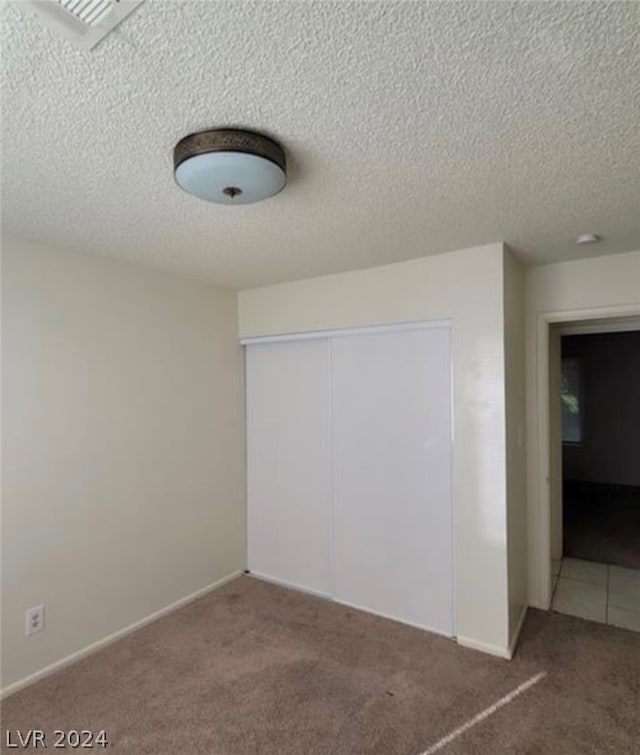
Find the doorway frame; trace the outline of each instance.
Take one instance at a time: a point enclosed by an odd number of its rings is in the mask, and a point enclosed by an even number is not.
[[[537,566],[540,583],[540,607],[548,611],[551,604],[551,552],[552,548],[551,507],[551,454],[550,353],[551,327],[557,324],[566,323],[568,327],[572,325],[586,334],[589,320],[594,329],[590,332],[613,332],[627,329],[623,320],[640,317],[640,305],[630,304],[626,305],[538,313],[536,327],[536,371],[538,423],[537,445],[538,457],[537,483],[538,541]]]

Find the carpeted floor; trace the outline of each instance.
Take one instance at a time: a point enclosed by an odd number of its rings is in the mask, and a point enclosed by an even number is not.
[[[616,565],[631,569],[640,569],[640,487],[572,481],[563,481],[563,556]]]
[[[531,610],[525,624],[518,653],[511,663],[460,647],[452,641],[303,594],[244,577],[5,700],[2,706],[3,747],[6,730],[45,729],[50,748],[52,729],[105,729],[110,743],[105,752],[162,755],[268,755],[420,755],[452,731],[542,671],[546,677],[438,751],[447,754],[548,753],[552,755],[622,755],[640,752],[640,635],[570,617]]]

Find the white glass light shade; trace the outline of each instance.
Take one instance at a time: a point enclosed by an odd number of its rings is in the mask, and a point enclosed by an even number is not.
[[[181,162],[175,170],[175,180],[182,189],[198,197],[213,202],[232,205],[252,203],[273,196],[282,190],[286,183],[286,175],[282,168],[270,160],[255,154],[230,151],[218,151],[194,155]]]

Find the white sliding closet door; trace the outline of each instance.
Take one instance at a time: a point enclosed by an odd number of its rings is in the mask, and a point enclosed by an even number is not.
[[[324,339],[254,344],[246,348],[247,474],[248,521],[248,567],[252,573],[325,594],[329,594],[329,555],[331,480],[329,342]]]
[[[333,593],[337,600],[451,636],[453,632],[452,577],[451,421],[450,348],[449,328],[443,327],[337,337],[332,339],[332,397],[334,484],[333,515]]]

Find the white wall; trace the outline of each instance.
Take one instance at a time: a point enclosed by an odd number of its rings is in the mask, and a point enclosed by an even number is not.
[[[374,268],[245,291],[239,297],[241,337],[249,337],[441,318],[451,318],[454,380],[454,498],[456,521],[456,551],[457,633],[460,641],[503,655],[508,654],[509,629],[507,557],[506,484],[503,276],[503,245],[495,244]]]
[[[525,276],[527,372],[527,453],[529,600],[531,605],[547,607],[549,598],[550,520],[549,489],[550,477],[549,421],[549,322],[555,322],[631,315],[640,313],[640,252],[629,253],[529,268]]]
[[[3,239],[3,408],[2,625],[2,683],[3,689],[109,635],[245,567],[242,355],[237,340],[237,296],[231,292],[113,260],[89,256],[12,239]],[[24,635],[25,608],[41,603],[46,605],[46,630],[27,639]]]
[[[505,250],[504,261],[504,322],[505,344],[505,398],[507,481],[508,584],[509,588],[509,628],[510,642],[514,644],[527,604],[527,565],[526,550],[527,546],[526,527],[527,521],[526,484],[525,428],[526,422],[524,324],[524,271],[522,266],[509,250]]]

